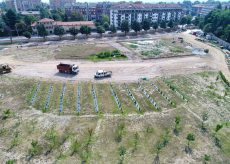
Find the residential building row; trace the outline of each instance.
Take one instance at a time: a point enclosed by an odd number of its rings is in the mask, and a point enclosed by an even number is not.
[[[34,9],[38,6],[41,5],[41,0],[8,0],[4,1],[6,2],[7,9],[8,8],[14,9],[17,12],[21,11],[25,11],[29,10]]]
[[[121,25],[122,21],[127,20],[130,24],[135,20],[139,22],[141,22],[145,19],[147,19],[153,22],[168,21],[172,20],[174,21],[178,21],[182,18],[183,14],[182,8],[180,5],[174,4],[151,4],[139,2],[131,3],[127,2],[123,2],[115,5],[111,7],[110,12],[110,25],[115,25],[113,26],[118,27]]]

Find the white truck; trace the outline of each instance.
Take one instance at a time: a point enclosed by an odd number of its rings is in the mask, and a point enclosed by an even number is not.
[[[99,70],[95,73],[94,78],[98,79],[99,78],[111,77],[112,73],[112,71]]]

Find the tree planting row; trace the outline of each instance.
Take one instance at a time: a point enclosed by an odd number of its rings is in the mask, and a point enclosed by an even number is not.
[[[77,96],[77,102],[76,106],[77,108],[77,112],[80,113],[81,109],[80,101],[81,101],[80,97],[81,93],[81,88],[80,83],[78,83]]]
[[[40,82],[38,82],[36,89],[33,96],[31,100],[31,105],[33,106],[36,100],[37,94],[40,88]]]
[[[61,113],[63,110],[63,108],[64,96],[66,88],[66,84],[63,84],[62,90],[60,98],[60,105],[59,112]]]
[[[143,94],[144,94],[154,107],[158,110],[160,110],[160,108],[152,98],[147,92],[141,85],[139,82],[139,88]]]
[[[163,80],[166,85],[174,92],[183,100],[187,102],[188,102],[188,101],[183,94],[180,93],[176,88],[176,87],[171,84],[169,84],[171,83],[165,80]]]
[[[124,84],[125,88],[128,94],[132,100],[135,106],[139,112],[141,112],[141,108],[140,108],[139,104],[136,99],[133,95],[130,89],[129,89],[127,84],[125,82]]]
[[[116,92],[115,92],[113,87],[111,83],[110,85],[110,89],[113,96],[120,111],[123,112],[123,110],[120,102],[118,97],[117,96]]]
[[[97,99],[96,92],[94,85],[92,83],[92,92],[93,100],[94,104],[95,112],[98,112],[99,111],[98,107],[98,103]]]
[[[46,111],[49,107],[50,99],[53,92],[53,85],[50,85],[50,87],[46,98],[45,105],[45,109]]]
[[[151,85],[154,87],[157,92],[161,94],[161,96],[169,102],[171,106],[176,107],[176,103],[170,100],[171,99],[167,96],[166,95],[166,94],[159,89],[156,85],[152,83]]]

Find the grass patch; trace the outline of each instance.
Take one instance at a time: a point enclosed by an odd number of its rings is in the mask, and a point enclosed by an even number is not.
[[[160,49],[156,48],[150,51],[143,51],[142,50],[141,55],[148,57],[152,57],[159,56],[162,52]]]
[[[101,52],[97,54],[93,54],[88,57],[89,60],[94,61],[105,61],[110,60],[108,61],[115,60],[123,60],[128,58],[118,50],[114,50],[112,51],[107,51]]]

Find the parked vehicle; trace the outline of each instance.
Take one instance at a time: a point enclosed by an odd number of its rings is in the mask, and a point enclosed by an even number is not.
[[[112,73],[112,71],[109,71],[99,70],[95,73],[94,78],[100,78],[111,77]]]
[[[10,73],[12,69],[11,68],[8,64],[0,64],[0,74]]]
[[[57,65],[57,69],[58,69],[60,73],[77,74],[79,71],[79,67],[77,65],[73,64],[69,64],[59,63],[61,64]]]

